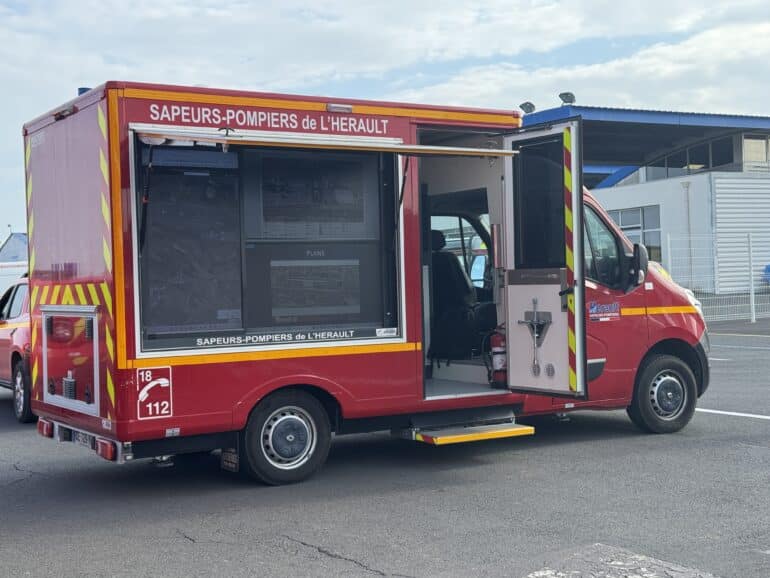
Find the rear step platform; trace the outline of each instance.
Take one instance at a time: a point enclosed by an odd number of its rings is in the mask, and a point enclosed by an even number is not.
[[[465,427],[453,427],[444,429],[426,430],[411,430],[411,439],[433,445],[445,445],[478,441],[494,439],[498,439],[534,435],[535,427],[519,424],[513,424],[509,422],[487,425],[480,425]]]

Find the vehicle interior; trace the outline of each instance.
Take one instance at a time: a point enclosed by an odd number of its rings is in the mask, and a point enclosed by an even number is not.
[[[502,318],[502,305],[494,288],[493,249],[490,225],[502,221],[502,192],[503,158],[493,157],[426,156],[420,159],[422,243],[425,377],[425,398],[436,399],[505,393],[490,386],[488,371],[489,336]],[[422,131],[420,144],[482,148],[500,148],[500,139],[487,134],[447,129]]]

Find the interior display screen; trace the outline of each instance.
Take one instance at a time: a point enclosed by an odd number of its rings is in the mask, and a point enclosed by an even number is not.
[[[318,322],[333,316],[340,318],[357,317],[361,312],[360,289],[360,267],[358,259],[341,259],[324,261],[302,260],[271,260],[272,318],[277,323]]]

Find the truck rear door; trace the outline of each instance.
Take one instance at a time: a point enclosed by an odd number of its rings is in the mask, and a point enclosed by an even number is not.
[[[583,220],[580,125],[579,118],[527,129],[505,137],[505,147],[517,153],[512,159],[506,159],[502,245],[503,261],[499,276],[505,297],[508,383],[511,390],[582,398],[587,396],[585,354]]]

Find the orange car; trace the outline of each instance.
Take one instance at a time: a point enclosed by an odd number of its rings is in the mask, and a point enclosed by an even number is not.
[[[0,386],[12,388],[13,392],[13,406],[16,417],[20,422],[31,422],[34,418],[30,405],[30,385],[28,360],[30,351],[30,332],[29,315],[28,282],[26,277],[18,280],[0,297]]]

